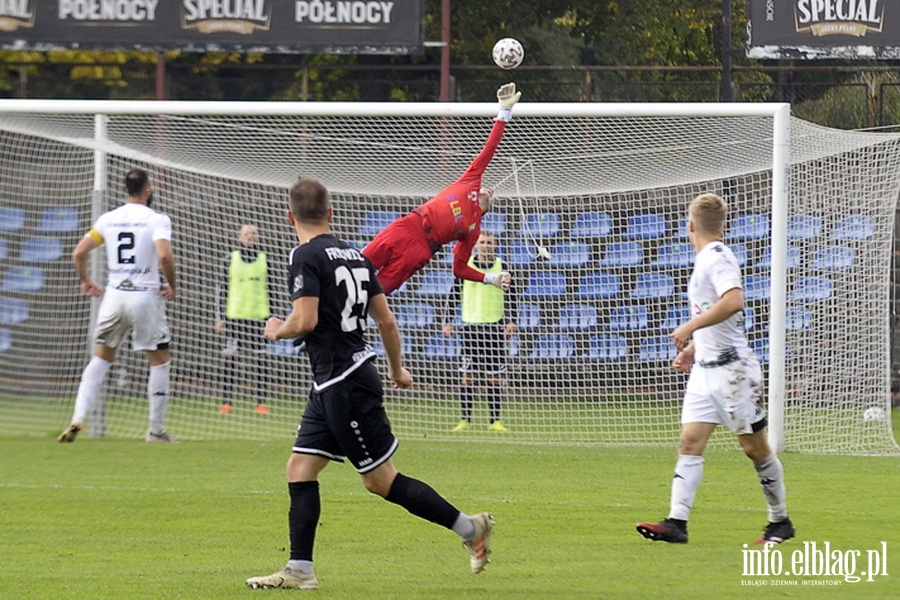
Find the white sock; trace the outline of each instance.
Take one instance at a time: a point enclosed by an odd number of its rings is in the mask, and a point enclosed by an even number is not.
[[[475,528],[474,524],[466,514],[460,512],[452,528],[452,530],[458,534],[465,541],[472,541],[475,535]]]
[[[100,357],[94,355],[84,369],[77,393],[72,424],[83,425],[85,418],[90,409],[91,404],[96,397],[108,371],[109,371],[111,363]]]
[[[289,570],[305,573],[313,573],[313,565],[312,561],[302,560],[289,560],[286,566]]]
[[[683,454],[678,456],[671,491],[671,501],[669,518],[687,521],[694,501],[697,490],[702,480],[704,458],[700,456]]]
[[[167,409],[169,394],[169,376],[171,364],[171,360],[163,364],[150,367],[149,372],[147,392],[150,406],[150,431],[155,434],[161,433],[164,429],[165,414]]]
[[[773,452],[769,457],[754,465],[759,475],[762,488],[768,504],[768,517],[770,522],[780,522],[788,517],[786,506],[786,490],[784,482],[783,467],[777,455]]]

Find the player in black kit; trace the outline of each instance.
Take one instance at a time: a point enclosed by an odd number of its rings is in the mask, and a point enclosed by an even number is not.
[[[319,585],[313,569],[313,546],[321,510],[318,475],[331,460],[342,462],[348,458],[360,474],[366,489],[422,518],[459,533],[469,553],[472,572],[481,573],[489,559],[493,521],[487,512],[469,516],[459,511],[427,484],[399,473],[390,458],[398,446],[384,408],[382,383],[373,361],[375,354],[364,338],[367,316],[372,315],[381,335],[388,362],[388,376],[398,388],[409,388],[413,377],[402,365],[399,330],[370,261],[330,232],[333,211],[328,190],[316,178],[300,178],[291,188],[288,218],[302,244],[291,251],[288,283],[293,309],[286,321],[272,317],[266,322],[265,337],[271,340],[304,338],[313,371],[313,383],[288,464],[290,559],[285,567],[272,575],[251,578],[245,583],[252,588],[316,589]]]

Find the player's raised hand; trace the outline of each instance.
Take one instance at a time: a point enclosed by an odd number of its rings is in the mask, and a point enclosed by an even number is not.
[[[511,109],[518,101],[521,97],[522,93],[520,91],[516,92],[516,84],[513,82],[502,85],[497,92],[497,97],[501,108],[507,110]]]

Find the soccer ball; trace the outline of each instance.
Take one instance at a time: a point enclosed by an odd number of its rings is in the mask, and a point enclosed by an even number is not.
[[[524,49],[521,43],[517,40],[513,38],[503,38],[496,42],[492,51],[492,56],[493,60],[497,66],[505,70],[509,70],[517,68],[523,61],[524,57]]]
[[[883,408],[875,406],[871,406],[865,410],[863,416],[863,420],[868,422],[877,421],[882,421],[886,419],[886,414]]]

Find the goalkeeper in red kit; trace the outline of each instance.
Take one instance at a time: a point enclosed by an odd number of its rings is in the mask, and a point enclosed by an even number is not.
[[[454,248],[453,273],[457,278],[490,284],[505,290],[509,288],[511,280],[509,272],[485,273],[467,265],[479,236],[482,216],[491,210],[494,201],[493,190],[481,187],[482,177],[499,144],[513,107],[521,96],[513,82],[500,87],[497,93],[500,109],[486,144],[464,173],[452,184],[409,214],[396,220],[375,236],[361,253],[373,263],[378,279],[386,295],[390,294],[430,261],[434,254],[445,244],[453,240],[458,241]]]

